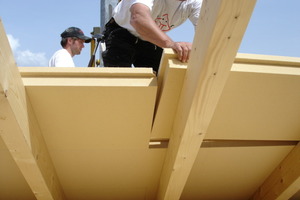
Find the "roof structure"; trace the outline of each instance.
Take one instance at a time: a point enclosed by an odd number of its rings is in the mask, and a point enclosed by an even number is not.
[[[15,63],[2,23],[0,28],[0,199],[29,200],[37,199],[41,200],[148,199],[192,200],[197,199],[229,199],[233,200],[250,199],[299,199],[300,179],[300,147],[298,143],[300,139],[300,93],[300,58],[243,54],[236,54],[255,5],[255,0],[220,0],[218,1],[204,1],[189,64],[180,63],[171,49],[165,49],[158,76],[154,75],[150,68],[73,68],[17,67]]]

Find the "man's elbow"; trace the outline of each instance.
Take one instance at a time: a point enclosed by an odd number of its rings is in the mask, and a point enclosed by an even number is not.
[[[143,24],[143,20],[142,17],[137,14],[132,14],[130,19],[130,23],[132,27],[134,27],[137,31],[142,24]]]
[[[143,18],[137,17],[131,17],[130,23],[131,25],[136,31],[140,36],[142,38],[146,37],[147,33],[147,22],[142,19]]]
[[[130,22],[131,26],[135,28],[136,30],[139,24],[139,21],[135,18],[131,17]]]
[[[138,28],[144,25],[147,21],[149,17],[150,13],[150,12],[149,8],[142,4],[138,4],[140,3],[133,5],[130,10],[131,14],[130,23],[135,29],[140,29]]]

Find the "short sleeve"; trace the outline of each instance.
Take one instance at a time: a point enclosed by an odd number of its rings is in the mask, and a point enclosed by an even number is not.
[[[202,4],[202,0],[196,0],[191,6],[191,10],[189,18],[193,25],[194,25],[195,29],[196,29],[196,28],[200,14],[200,12]]]
[[[140,3],[146,5],[151,11],[152,9],[154,0],[133,0],[131,5],[138,3]]]

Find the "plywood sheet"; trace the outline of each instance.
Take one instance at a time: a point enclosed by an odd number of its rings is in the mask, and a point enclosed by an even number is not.
[[[66,195],[70,199],[112,199],[110,200],[119,199],[146,199],[154,199],[157,191],[157,187],[159,183],[159,177],[164,159],[165,153],[165,149],[123,149],[107,149],[96,148],[92,149],[79,149],[57,150],[52,150],[54,162],[57,168],[57,172],[59,176]]]
[[[165,159],[166,149],[148,149],[155,105],[157,88],[156,78],[150,73],[144,72],[139,75],[140,71],[131,76],[129,71],[123,71],[122,75],[113,70],[102,74],[101,70],[84,73],[74,70],[71,75],[66,70],[44,72],[29,68],[22,69],[24,85],[49,151],[65,194],[68,199],[155,199],[163,164]],[[205,139],[259,140],[297,140],[299,112],[297,105],[300,99],[296,91],[299,84],[298,69],[294,67],[281,69],[277,66],[263,66],[259,68],[243,64],[235,64],[231,71],[230,76],[223,92]],[[201,148],[184,189],[181,199],[248,199],[257,188],[288,153],[292,150],[293,146],[289,145],[276,146],[276,145],[254,147],[219,147]]]
[[[152,131],[151,136],[152,139],[166,139],[170,138],[171,131],[173,124],[175,114],[177,110],[177,106],[183,83],[187,66],[183,63],[179,61],[174,59],[169,59],[164,68],[164,77],[159,89],[156,107],[156,111],[153,123]]]
[[[268,176],[272,171],[288,153],[295,146],[262,146],[258,147],[242,147],[208,148],[201,148],[198,155],[188,180],[182,195],[181,200],[208,199],[220,200],[227,199],[234,200],[249,199],[258,187]]]
[[[118,69],[114,69],[111,74],[100,74],[100,68],[96,77],[88,75],[81,76],[75,73],[70,78],[67,72],[62,77],[60,73],[43,77],[34,73],[23,78],[24,85],[48,148],[67,199],[142,199],[146,196],[151,199],[155,197],[164,157],[164,149],[148,149],[155,104],[157,86],[155,77],[147,71],[140,74],[131,76],[128,72],[126,76],[118,76]]]
[[[299,121],[300,117],[300,67],[294,67],[276,66],[253,64],[234,64],[227,82],[224,89],[207,134],[206,139],[226,139],[249,140],[300,140],[300,125]]]
[[[146,148],[149,141],[151,125],[154,107],[155,89],[122,87],[49,87],[25,87],[30,98],[45,139],[49,148],[68,149],[101,147],[102,148],[118,149],[123,147],[130,148],[134,148],[141,147]]]

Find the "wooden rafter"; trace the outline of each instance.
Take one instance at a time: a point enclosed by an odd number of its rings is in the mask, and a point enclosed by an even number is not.
[[[65,199],[64,194],[60,185],[45,143],[41,134],[30,104],[26,97],[25,89],[22,82],[20,74],[17,68],[1,21],[0,22],[0,95],[0,135],[20,170],[37,199],[49,200],[56,199]]]
[[[267,200],[285,200],[290,198],[296,193],[300,190],[300,158],[299,160],[300,152],[300,142],[288,155],[275,169],[271,174],[260,187],[256,191],[251,199],[254,200],[258,200],[262,199]]]
[[[232,0],[217,0],[211,1],[205,0],[203,4],[196,34],[198,37],[194,39],[191,58],[189,62],[185,80],[181,94],[175,119],[168,149],[162,173],[158,194],[158,199],[179,199],[184,187],[206,132],[219,98],[228,76],[233,62],[254,8],[256,0],[242,0],[238,1]]]

